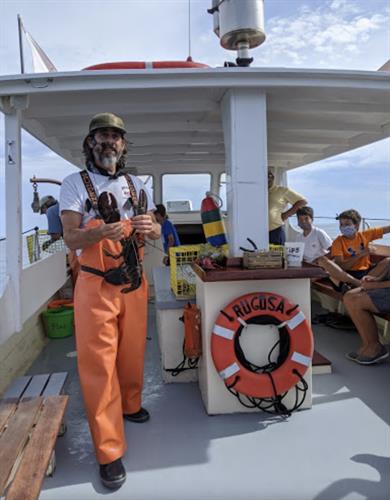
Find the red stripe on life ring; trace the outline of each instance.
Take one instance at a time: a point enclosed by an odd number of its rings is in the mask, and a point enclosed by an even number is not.
[[[257,317],[271,317],[284,324],[289,336],[289,351],[287,357],[283,363],[271,372],[277,395],[281,395],[299,383],[300,378],[296,371],[303,377],[310,365],[313,354],[314,346],[312,330],[299,308],[280,295],[267,292],[257,292],[238,297],[227,305],[218,316],[211,337],[211,352],[215,367],[227,386],[234,384],[234,390],[247,396],[259,398],[268,398],[275,397],[275,391],[270,376],[265,373],[253,372],[241,364],[237,357],[235,349],[235,338],[242,325]]]
[[[154,61],[150,63],[139,61],[124,61],[120,62],[114,62],[104,63],[88,66],[82,70],[105,70],[128,69],[146,69],[147,66],[151,65],[152,68],[157,69],[184,68],[208,68],[209,66],[205,64],[192,61]]]

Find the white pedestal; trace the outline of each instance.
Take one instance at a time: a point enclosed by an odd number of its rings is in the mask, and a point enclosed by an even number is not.
[[[208,414],[214,414],[259,411],[258,409],[249,409],[240,404],[236,397],[227,390],[214,365],[211,353],[211,335],[218,314],[229,302],[242,295],[254,292],[272,292],[284,296],[291,302],[298,304],[310,324],[311,319],[310,288],[310,279],[306,278],[298,279],[280,279],[229,281],[205,282],[197,276],[196,288],[197,292],[197,305],[201,309],[202,323],[202,348],[203,352],[200,362],[198,372],[200,390],[205,407]],[[312,403],[312,375],[310,367],[304,377],[308,385],[305,401],[300,408],[310,408]],[[283,402],[288,407],[293,406],[295,399],[295,388],[291,389]],[[268,354],[269,344],[266,348]]]

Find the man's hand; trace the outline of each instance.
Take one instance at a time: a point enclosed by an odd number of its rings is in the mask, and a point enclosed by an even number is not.
[[[146,235],[150,239],[155,240],[160,238],[161,234],[161,225],[156,222],[153,212],[148,212],[147,214],[134,216],[131,220],[133,228],[138,232]]]
[[[151,216],[152,215],[146,214],[142,215],[139,215],[132,217],[131,221],[132,223],[132,227],[138,232],[143,234],[147,234],[153,231],[154,227],[154,223]]]
[[[369,282],[375,282],[380,281],[380,278],[375,276],[369,275],[365,275],[361,280],[362,283]]]
[[[54,242],[51,240],[47,240],[49,241],[45,241],[42,245],[42,250],[45,251],[49,248],[48,247]]]
[[[92,229],[91,232],[94,232],[96,237],[97,241],[100,241],[104,239],[109,239],[113,241],[120,241],[124,236],[123,228],[121,222],[114,223],[110,223],[108,224],[104,223],[95,228]]]

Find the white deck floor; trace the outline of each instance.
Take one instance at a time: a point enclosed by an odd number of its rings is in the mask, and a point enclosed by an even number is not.
[[[57,441],[57,469],[53,478],[46,478],[40,498],[44,500],[89,500],[108,494],[110,498],[132,500],[336,500],[390,499],[390,401],[388,390],[390,362],[366,368],[344,359],[344,353],[359,344],[356,332],[334,330],[323,326],[315,326],[316,348],[333,361],[333,374],[313,376],[313,409],[296,413],[286,420],[260,413],[213,416],[206,416],[196,383],[164,385],[161,380],[158,348],[152,316],[149,333],[153,338],[148,344],[145,380],[144,405],[151,411],[152,419],[146,424],[125,423],[129,448],[123,460],[127,473],[127,480],[121,489],[111,493],[101,486],[87,424],[84,415],[76,371],[76,359],[66,355],[74,349],[73,339],[52,340],[29,373],[67,370],[70,374],[69,392],[71,396],[67,413],[68,433]]]

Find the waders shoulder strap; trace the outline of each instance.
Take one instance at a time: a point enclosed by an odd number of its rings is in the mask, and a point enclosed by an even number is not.
[[[84,170],[79,173],[81,177],[88,194],[88,197],[92,206],[92,207],[97,215],[99,214],[98,205],[98,200],[96,192],[92,182],[88,173],[86,170]]]

